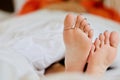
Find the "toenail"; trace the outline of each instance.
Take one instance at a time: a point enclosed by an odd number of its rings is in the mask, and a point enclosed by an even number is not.
[[[87,18],[84,18],[84,20],[87,20]]]
[[[108,32],[108,30],[105,30],[105,32]]]
[[[87,25],[90,25],[90,23],[87,23]]]

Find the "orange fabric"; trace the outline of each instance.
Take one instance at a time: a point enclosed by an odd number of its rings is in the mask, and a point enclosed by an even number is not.
[[[19,15],[21,15],[29,13],[35,11],[44,7],[51,4],[61,2],[63,0],[27,0],[27,1],[19,13]]]
[[[105,7],[101,1],[102,0],[97,1],[97,2],[94,0],[82,0],[84,1],[80,2],[80,5],[84,5],[82,6],[85,7],[88,12],[96,15],[103,16],[103,17],[111,19],[116,21],[120,23],[120,14],[116,11],[112,9]],[[29,13],[40,9],[46,6],[54,3],[58,3],[64,1],[62,0],[26,0],[27,2],[26,3],[21,10],[18,15],[21,15]]]
[[[116,11],[113,9],[108,8],[104,6],[102,2],[88,1],[84,1],[81,3],[79,3],[83,5],[88,12],[96,15],[103,16],[103,17],[111,19],[116,21],[120,23],[120,14]]]

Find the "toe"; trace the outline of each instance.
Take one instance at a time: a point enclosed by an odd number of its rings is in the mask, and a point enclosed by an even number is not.
[[[109,31],[105,31],[104,33],[105,39],[104,43],[106,44],[110,44],[109,43],[110,32]]]
[[[104,44],[104,40],[105,38],[103,34],[102,33],[99,35],[99,39],[101,43],[100,46],[101,48]]]
[[[68,14],[65,19],[64,22],[64,30],[66,30],[72,28],[75,23],[75,20],[73,15],[72,14]]]
[[[92,28],[90,31],[89,29],[88,36],[91,40],[93,37],[94,32]]]
[[[79,26],[81,30],[84,30],[85,25],[86,27],[87,21],[86,23],[86,18],[82,18],[81,23],[80,21],[80,26]]]
[[[100,48],[100,40],[97,38],[95,41],[94,46],[95,44],[95,48],[96,50]]]
[[[93,54],[95,50],[95,46],[93,44],[90,52],[92,54]]]
[[[81,21],[85,18],[83,18],[79,15],[80,16],[77,16],[75,27],[77,28],[81,27],[80,26]]]
[[[84,31],[87,35],[90,30],[91,30],[89,25],[87,23],[84,27]]]
[[[110,37],[110,45],[113,47],[117,47],[119,43],[119,34],[116,32],[111,32]]]

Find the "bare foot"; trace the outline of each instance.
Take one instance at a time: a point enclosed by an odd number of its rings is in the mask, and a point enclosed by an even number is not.
[[[92,46],[92,42],[91,40],[93,36],[93,30],[91,29],[90,28],[88,24],[84,18],[80,16],[77,16],[76,22],[73,15],[69,14],[68,14],[65,19],[64,24],[65,28],[64,26],[64,40],[66,49],[65,56],[65,66],[66,72],[83,72],[84,67],[86,63],[88,56]]]
[[[118,44],[119,44],[119,36],[117,32],[111,32],[111,33],[107,31],[105,31],[104,34],[100,34],[99,38],[97,39],[96,40],[94,43],[93,47],[92,47],[88,61],[88,65],[86,73],[93,75],[97,75],[99,76],[103,75],[106,70],[113,62],[116,57]]]

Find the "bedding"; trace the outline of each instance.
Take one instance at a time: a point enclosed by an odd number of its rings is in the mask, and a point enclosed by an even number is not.
[[[78,13],[81,12],[85,12],[100,16],[102,16],[102,17],[110,19],[120,23],[120,16],[119,12],[115,9],[110,7],[108,7],[105,5],[103,4],[106,3],[106,0],[105,1],[101,0],[96,0],[98,1],[94,0],[89,0],[91,1],[87,0],[72,0],[74,1],[68,0],[67,1],[61,0],[50,0],[52,1],[46,0],[28,0],[22,7],[19,13],[18,14],[18,15],[22,15],[36,11],[40,9],[52,7],[52,9],[61,10],[71,11],[78,12]]]
[[[63,41],[63,25],[64,19],[67,13],[68,12],[58,11],[40,10],[41,11],[34,12],[34,13],[22,16],[17,16],[13,18],[0,23],[0,61],[10,64],[12,61],[12,66],[13,66],[16,72],[17,77],[20,78],[24,77],[27,75],[29,75],[29,72],[35,75],[36,75],[37,72],[39,76],[43,76],[44,74],[44,70],[52,64],[60,60],[64,57],[64,53],[65,49]],[[106,30],[113,31],[117,31],[120,35],[120,25],[117,23],[107,19],[89,14],[85,13],[82,14],[82,15],[87,18],[87,19],[91,26],[95,31],[94,32],[94,37],[93,42],[97,36],[101,33]],[[118,55],[113,65],[111,66],[115,69],[106,72],[106,75],[112,76],[112,78],[116,78],[116,76],[119,77],[120,73],[120,63],[119,65],[120,59],[120,47],[119,45],[118,54]],[[3,70],[4,71],[6,69],[1,68],[1,70]],[[30,80],[36,80],[32,78],[31,78]],[[78,14],[74,13],[72,14],[76,15]],[[17,55],[13,57],[10,57],[14,55]],[[25,65],[28,64],[27,66]],[[23,67],[22,65],[23,63]]]
[[[0,49],[0,80],[39,80],[39,78],[35,71],[34,70],[32,64],[28,62],[25,58],[26,57],[21,56],[20,54],[16,54],[16,52],[9,49],[5,50],[4,49]]]
[[[102,16],[102,17],[110,19],[120,23],[120,15],[117,10],[114,9],[106,6],[103,4],[103,0],[97,0],[99,1],[94,0],[90,1],[92,0],[88,1],[90,0],[86,1],[81,1],[81,5],[85,8],[87,12],[95,15]]]
[[[12,15],[12,13],[10,13],[0,10],[0,22],[5,20],[11,17]]]
[[[120,14],[120,7],[119,9],[120,1],[116,0],[104,0],[104,4],[110,8],[112,8],[119,12]]]

